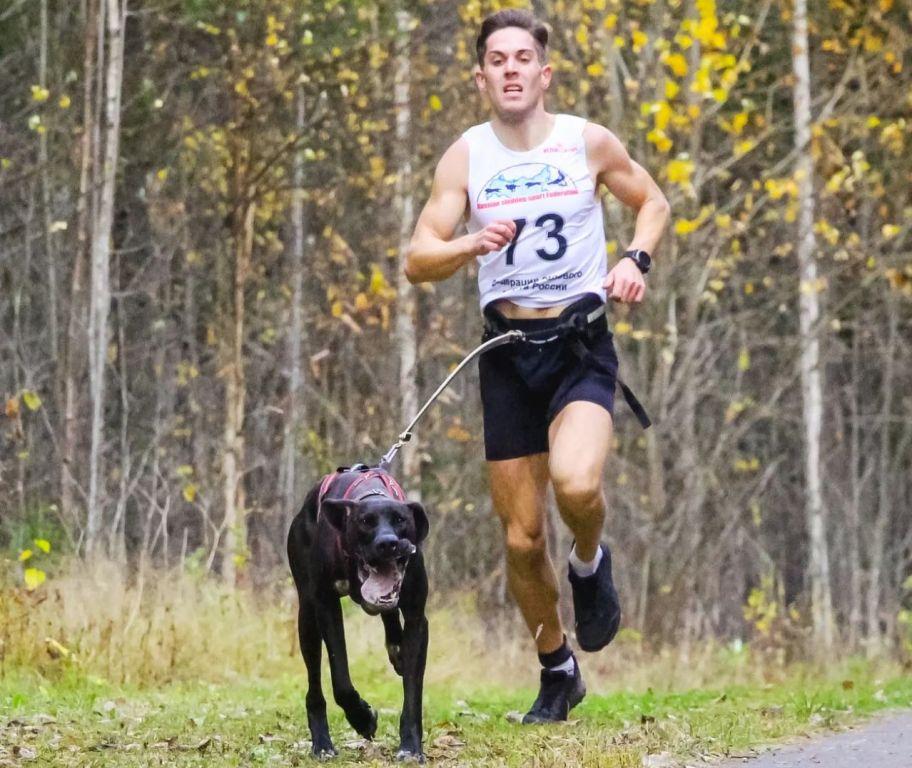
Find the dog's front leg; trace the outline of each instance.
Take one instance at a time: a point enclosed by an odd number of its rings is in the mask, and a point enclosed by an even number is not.
[[[389,660],[396,673],[401,676],[403,675],[402,658],[402,651],[403,633],[398,610],[394,610],[382,614],[381,617],[383,622],[385,633],[385,644]]]
[[[404,619],[404,628],[401,653],[404,698],[400,724],[400,745],[396,759],[424,761],[422,746],[423,731],[422,718],[422,695],[428,643],[428,623],[424,613],[427,594],[427,576],[420,556],[410,564],[408,599],[399,603]]]
[[[420,762],[425,762],[422,750],[422,706],[423,684],[428,642],[428,623],[423,613],[412,616],[406,615],[402,648],[403,684],[404,697],[402,714],[400,720],[400,746],[397,755],[398,760],[416,759]]]
[[[377,729],[377,714],[360,696],[354,687],[350,677],[341,607],[339,599],[335,597],[328,597],[318,603],[317,611],[321,630],[328,654],[334,699],[343,710],[348,721],[358,734],[367,739],[372,739]]]

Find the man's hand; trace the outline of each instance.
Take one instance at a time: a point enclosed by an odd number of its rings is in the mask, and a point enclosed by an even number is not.
[[[624,257],[609,272],[603,285],[607,292],[610,299],[624,304],[637,304],[641,302],[645,294],[645,281],[642,273],[632,259]]]
[[[516,226],[515,221],[508,219],[494,221],[483,229],[474,234],[476,249],[476,255],[481,256],[491,252],[499,251],[511,242],[516,233]]]

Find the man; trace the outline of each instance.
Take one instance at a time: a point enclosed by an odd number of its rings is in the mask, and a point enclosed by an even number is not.
[[[536,644],[542,666],[540,692],[523,723],[562,721],[586,693],[580,671],[563,631],[557,609],[558,587],[544,539],[547,485],[552,483],[560,515],[575,537],[567,573],[573,590],[577,642],[584,651],[597,651],[614,639],[621,612],[612,578],[610,551],[599,543],[606,513],[602,477],[612,438],[612,418],[617,361],[603,311],[606,298],[631,305],[643,301],[646,272],[669,218],[668,202],[646,171],[631,160],[618,139],[607,129],[575,116],[546,113],[543,100],[553,73],[546,59],[548,31],[529,11],[505,10],[485,18],[478,37],[475,82],[491,106],[491,122],[467,130],[445,153],[437,166],[430,198],[420,216],[406,258],[405,271],[411,283],[445,279],[474,259],[478,260],[481,303],[489,336],[516,327],[539,341],[500,347],[483,355],[479,362],[487,464],[493,504],[505,532],[508,584]],[[608,272],[601,202],[596,191],[601,184],[636,213],[635,233],[623,258]],[[466,213],[468,235],[454,236]]]

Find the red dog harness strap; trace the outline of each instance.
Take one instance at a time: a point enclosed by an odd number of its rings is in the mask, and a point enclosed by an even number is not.
[[[346,486],[342,492],[341,499],[358,501],[371,496],[382,496],[405,502],[405,496],[404,491],[394,478],[382,470],[376,468],[352,470],[345,468],[341,468],[335,472],[328,474],[322,479],[319,491],[318,504],[322,504],[323,499],[327,497],[334,488],[342,484],[354,474],[356,478]],[[359,488],[364,490],[356,495]]]

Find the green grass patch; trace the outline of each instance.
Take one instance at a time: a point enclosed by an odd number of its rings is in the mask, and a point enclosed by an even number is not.
[[[583,766],[587,768],[623,768],[642,765],[646,754],[664,753],[683,762],[743,753],[756,746],[801,733],[844,725],[879,709],[912,706],[912,680],[897,669],[874,668],[857,661],[824,675],[795,667],[776,682],[762,685],[729,685],[699,690],[600,691],[598,683],[564,726],[525,727],[511,721],[508,713],[525,711],[535,694],[533,686],[484,685],[477,677],[460,683],[430,682],[425,695],[426,753],[437,764],[487,766]],[[224,683],[175,682],[155,687],[118,686],[73,670],[52,681],[27,671],[7,675],[0,683],[0,748],[0,759],[33,759],[42,766],[194,766],[301,765],[311,763],[304,705],[304,664],[299,675]],[[341,754],[334,765],[383,765],[392,761],[398,743],[397,727],[401,693],[398,677],[360,658],[354,665],[354,679],[362,694],[380,713],[380,728],[373,744],[359,739],[331,701],[329,707],[333,738]]]

